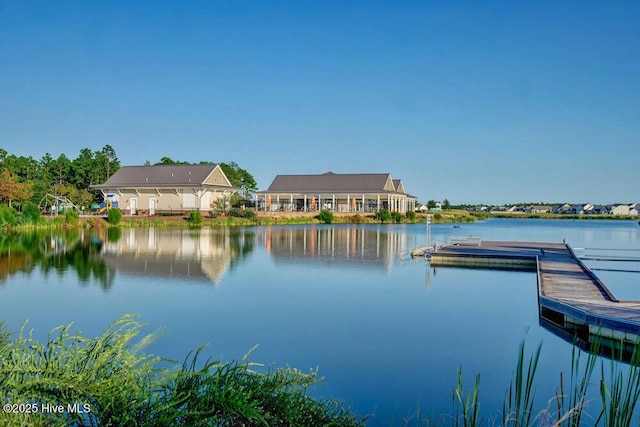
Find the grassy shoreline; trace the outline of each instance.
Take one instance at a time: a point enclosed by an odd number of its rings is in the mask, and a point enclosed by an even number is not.
[[[543,213],[503,213],[472,212],[461,210],[447,210],[430,213],[432,223],[471,223],[492,218],[527,219],[597,220],[609,220],[613,221],[632,220],[638,220],[638,216],[584,215],[574,215]],[[221,227],[281,225],[323,224],[318,217],[318,213],[306,212],[258,212],[255,219],[251,219],[227,216],[213,217],[205,216],[200,227]],[[72,224],[65,222],[63,217],[57,217],[51,218],[43,217],[41,222],[37,224],[24,224],[9,226],[10,230],[28,230],[69,228],[78,227],[88,228],[115,227],[107,222],[106,217],[96,216],[80,216],[78,221]],[[124,216],[117,227],[130,228],[153,227],[192,227],[187,215],[159,216]],[[364,214],[334,213],[332,224],[380,224],[381,222],[371,213]],[[417,213],[414,219],[402,216],[400,223],[406,224],[421,223],[426,222],[426,214]],[[388,224],[394,224],[398,223],[392,220],[384,222]]]

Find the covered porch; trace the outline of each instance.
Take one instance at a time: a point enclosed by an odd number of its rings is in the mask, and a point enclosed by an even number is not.
[[[323,193],[311,194],[289,193],[277,193],[265,192],[257,195],[257,210],[267,212],[318,212],[324,210],[340,213],[373,213],[382,209],[404,213],[415,210],[416,198],[407,195],[384,193],[369,194]]]

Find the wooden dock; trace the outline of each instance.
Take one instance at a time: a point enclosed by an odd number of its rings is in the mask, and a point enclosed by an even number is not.
[[[455,267],[515,269],[532,271],[537,273],[539,308],[541,317],[561,328],[587,333],[586,340],[591,335],[613,339],[627,343],[637,343],[640,339],[640,301],[619,301],[596,275],[579,260],[569,245],[552,243],[493,241],[479,241],[478,244],[457,244],[446,246],[430,254],[432,266],[448,266]]]

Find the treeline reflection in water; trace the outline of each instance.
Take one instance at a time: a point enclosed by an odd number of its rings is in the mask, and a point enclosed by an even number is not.
[[[6,282],[9,277],[16,274],[30,274],[38,268],[45,278],[52,273],[59,274],[68,271],[76,271],[80,286],[96,284],[106,291],[114,285],[117,274],[150,277],[169,280],[178,285],[186,281],[217,284],[226,273],[249,257],[256,247],[262,247],[276,266],[297,266],[313,268],[319,266],[333,266],[343,269],[389,270],[398,262],[400,254],[420,243],[417,235],[404,232],[400,229],[354,226],[317,226],[292,227],[218,228],[188,229],[183,228],[79,229],[57,230],[0,234],[0,283]],[[541,326],[567,341],[576,343],[585,350],[594,337],[569,323],[551,321],[539,312]],[[436,274],[436,268],[427,267],[427,287],[432,274]],[[610,346],[601,346],[601,353],[606,354]],[[535,280],[532,274],[532,287]]]
[[[4,283],[11,276],[21,273],[29,274],[38,269],[42,271],[45,277],[53,273],[60,274],[69,270],[76,270],[80,284],[86,285],[93,281],[99,284],[101,288],[107,290],[114,284],[114,270],[106,265],[100,256],[104,241],[108,239],[117,239],[117,229],[102,230],[104,234],[101,239],[96,233],[80,229],[69,229],[67,230],[57,230],[13,233],[0,233],[0,283]]]
[[[95,281],[102,289],[107,290],[113,285],[116,271],[123,274],[137,274],[178,279],[203,279],[216,283],[229,268],[252,252],[255,238],[253,232],[242,229],[184,229],[180,228],[164,229],[129,229],[110,228],[106,229],[76,229],[24,232],[0,234],[0,281],[5,282],[10,276],[20,273],[29,274],[39,268],[46,276],[54,271],[60,273],[71,270],[77,272],[80,283],[85,284]]]
[[[331,263],[346,268],[371,268],[390,269],[404,250],[417,244],[415,236],[400,232],[389,232],[381,228],[308,226],[296,228],[275,226],[251,228],[215,228],[187,229],[183,228],[77,229],[6,233],[0,235],[0,280],[4,281],[16,273],[30,273],[39,268],[46,275],[54,271],[60,273],[71,270],[77,272],[80,283],[88,284],[93,280],[103,289],[107,290],[113,285],[115,273],[187,280],[197,280],[218,283],[225,273],[250,255],[256,246],[264,247],[268,255],[277,264]]]

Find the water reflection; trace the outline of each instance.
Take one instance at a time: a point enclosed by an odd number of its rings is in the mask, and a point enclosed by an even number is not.
[[[108,290],[114,282],[114,270],[106,265],[99,256],[102,246],[102,241],[93,231],[72,229],[0,234],[0,283],[4,283],[10,277],[19,273],[31,273],[38,267],[46,277],[55,272],[60,275],[67,270],[76,270],[80,284],[85,285],[89,284],[92,280],[98,283],[102,289]]]
[[[162,229],[146,228],[144,229],[125,229],[116,241],[107,240],[102,257],[106,264],[122,273],[127,274],[198,280],[204,279],[217,284],[227,271],[254,250],[254,233],[246,229],[223,228],[219,229],[188,229],[176,228]]]
[[[540,326],[565,341],[587,352],[595,352],[601,356],[629,363],[638,358],[640,335],[633,325],[621,322],[618,329],[590,326],[584,321],[580,321],[554,310],[538,304],[538,321]],[[454,266],[444,265],[432,266],[430,261],[425,262],[427,273],[427,286],[429,288],[431,268],[435,276],[437,269],[486,270],[519,272],[536,273],[536,268],[487,267],[475,265],[458,265]],[[533,274],[532,281],[536,281]]]
[[[417,246],[417,236],[406,234],[403,230],[394,231],[378,228],[366,228],[359,226],[332,226],[282,227],[275,226],[261,228],[257,237],[259,244],[265,246],[269,255],[276,264],[326,264],[339,265],[346,268],[379,268],[389,270],[399,258],[402,253],[413,247]]]
[[[584,325],[570,322],[560,318],[558,314],[548,310],[540,310],[539,325],[548,331],[559,337],[568,343],[576,346],[586,352],[595,352],[601,356],[618,361],[629,363],[637,364],[639,347],[637,338],[624,338],[624,333],[618,334],[618,337],[614,338],[608,335],[599,334],[597,329],[591,330]]]
[[[102,289],[107,290],[113,285],[116,272],[130,274],[187,279],[202,279],[216,283],[237,262],[251,253],[254,247],[254,233],[241,229],[130,229],[109,228],[96,230],[74,229],[0,234],[0,283],[4,283],[11,276],[21,273],[31,274],[38,267],[46,277],[53,272],[60,274],[69,270],[76,271],[80,284],[85,285],[94,280]]]

